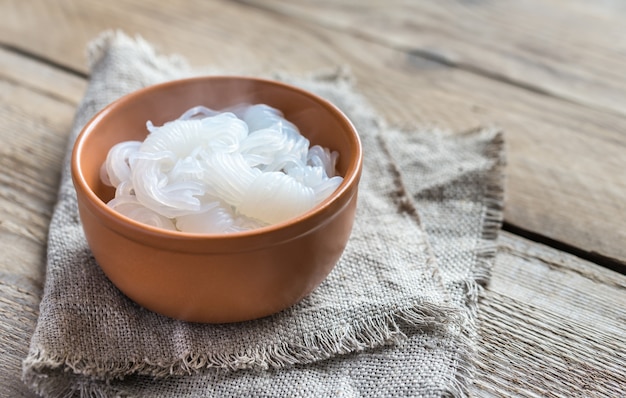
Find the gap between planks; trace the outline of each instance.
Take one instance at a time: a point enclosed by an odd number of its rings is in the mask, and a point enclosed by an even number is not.
[[[591,252],[548,237],[544,235],[531,231],[525,229],[505,221],[501,229],[523,238],[552,248],[562,252],[567,253],[596,264],[624,275],[626,275],[626,263],[620,261],[593,251]]]
[[[89,77],[85,72],[75,69],[69,66],[63,64],[45,56],[34,53],[25,49],[20,48],[16,46],[4,43],[0,43],[0,48],[18,55],[22,56],[31,60],[39,62],[47,65],[59,70],[78,77],[86,79]]]

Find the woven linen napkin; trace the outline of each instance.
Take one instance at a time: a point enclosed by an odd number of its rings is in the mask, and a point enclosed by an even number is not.
[[[501,218],[502,136],[491,130],[475,131],[460,136],[431,131],[406,132],[389,129],[356,92],[349,78],[342,74],[320,74],[304,78],[278,77],[329,99],[343,110],[358,128],[364,147],[364,166],[354,230],[343,257],[322,285],[296,305],[271,317],[234,324],[208,325],[183,322],[164,317],[139,307],[118,291],[101,272],[86,243],[77,213],[76,200],[66,159],[57,203],[50,226],[46,280],[38,322],[24,366],[23,380],[42,396],[136,396],[140,397],[205,396],[348,396],[465,396],[470,378],[475,312],[479,284],[487,280]],[[98,110],[121,96],[147,85],[195,74],[180,58],[158,56],[148,43],[117,33],[107,33],[91,44],[91,81],[77,112],[68,150],[80,129]]]

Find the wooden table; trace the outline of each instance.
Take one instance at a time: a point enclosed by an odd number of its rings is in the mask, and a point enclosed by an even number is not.
[[[620,0],[431,1],[319,0],[162,1],[152,0],[1,0],[0,9],[0,135],[0,397],[28,397],[33,395],[20,383],[21,366],[36,321],[45,275],[46,236],[73,114],[87,84],[85,45],[104,29],[119,28],[155,43],[162,52],[185,55],[193,66],[211,65],[234,72],[253,73],[284,71],[297,74],[342,65],[352,68],[358,87],[390,122],[413,126],[436,125],[460,131],[486,124],[500,125],[507,133],[509,157],[505,223],[492,280],[480,305],[480,344],[474,394],[478,396],[618,397],[626,395],[626,143],[626,5]]]

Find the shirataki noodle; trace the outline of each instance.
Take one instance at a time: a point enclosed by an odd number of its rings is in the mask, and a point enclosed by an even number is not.
[[[285,119],[280,111],[264,104],[238,106],[222,113],[202,106],[191,108],[179,118],[158,127],[147,121],[148,137],[143,141],[125,141],[112,147],[100,172],[103,182],[116,188],[115,197],[107,205],[122,214],[137,221],[164,229],[195,233],[225,233],[243,231],[281,222],[302,214],[320,203],[334,192],[344,179],[335,173],[338,153],[317,145],[310,147],[309,140],[300,133],[295,125]]]

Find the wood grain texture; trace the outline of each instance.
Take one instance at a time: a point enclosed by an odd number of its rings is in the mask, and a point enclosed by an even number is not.
[[[33,397],[32,393],[21,382],[21,363],[28,351],[29,342],[37,320],[45,273],[45,253],[48,225],[56,198],[61,166],[65,152],[67,136],[77,101],[76,95],[84,84],[72,76],[45,65],[6,51],[0,51],[0,136],[3,144],[0,148],[0,267],[0,364],[0,397]]]
[[[626,389],[626,277],[550,248],[523,240],[513,235],[504,232],[492,279],[479,308],[481,342],[478,353],[478,372],[474,387],[476,396],[487,397],[620,397]]]
[[[565,2],[560,0],[500,1],[451,0],[424,2],[402,0],[380,1],[340,0],[239,0],[245,4],[289,16],[296,17],[408,52],[413,52],[449,64],[532,90],[549,94],[590,106],[626,114],[626,77],[622,72],[626,67],[626,38],[623,27],[626,10],[623,2],[615,1],[594,2],[579,0]]]
[[[26,57],[8,49],[0,47],[0,78],[5,81],[14,83],[20,86],[26,87],[43,95],[72,105],[77,103],[82,96],[85,89],[86,83],[84,78],[76,75],[70,74],[57,68],[48,66],[44,63]]]
[[[310,23],[274,12],[230,2],[189,0],[172,2],[117,0],[107,2],[64,0],[54,3],[41,0],[3,2],[1,33],[4,43],[81,72],[86,73],[85,48],[88,41],[106,28],[120,28],[132,34],[137,33],[157,44],[161,52],[182,54],[197,68],[207,65],[233,73],[267,73],[275,71],[302,73],[347,64],[357,77],[359,88],[380,112],[392,122],[409,126],[434,125],[460,130],[487,124],[497,124],[506,131],[509,144],[509,180],[507,192],[506,221],[521,228],[592,253],[597,253],[626,265],[626,218],[618,215],[626,214],[626,156],[626,118],[615,112],[592,108],[519,87],[491,77],[426,59],[413,53],[359,38],[356,33],[327,28],[317,21]],[[38,25],[64,26],[34,40],[28,31]],[[361,4],[357,9],[369,10],[373,8]]]

